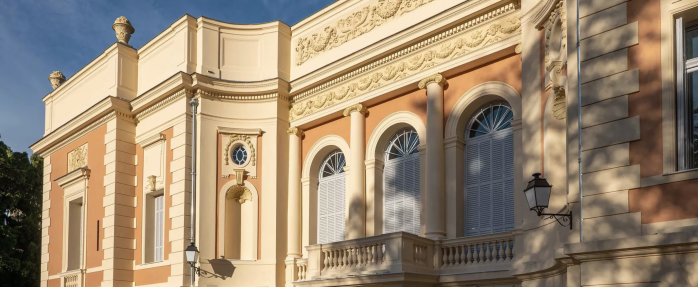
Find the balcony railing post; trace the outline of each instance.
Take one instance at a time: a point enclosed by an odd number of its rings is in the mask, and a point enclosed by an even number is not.
[[[433,262],[432,266],[436,269],[441,269],[442,265],[443,252],[441,239],[436,239],[435,241],[434,239],[433,250],[434,250],[433,255],[431,258],[432,262]]]
[[[322,268],[324,268],[323,263],[324,258],[323,255],[322,245],[313,245],[311,246],[307,246],[306,249],[308,251],[308,255],[306,275],[306,279],[314,279],[320,277]]]

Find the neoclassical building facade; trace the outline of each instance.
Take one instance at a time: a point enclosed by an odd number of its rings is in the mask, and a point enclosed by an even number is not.
[[[193,275],[197,286],[634,286],[698,286],[698,93],[692,82],[698,66],[698,0],[578,0],[516,0],[339,0],[290,27],[279,21],[247,26],[185,15],[140,48],[127,44],[137,29],[123,16],[112,25],[118,41],[68,79],[58,70],[48,77],[54,90],[45,97],[45,133],[31,148],[44,158],[41,287],[189,286]],[[572,216],[540,216],[529,208],[524,191],[536,172],[552,184],[547,212]],[[192,236],[199,252],[194,275],[184,255]]]

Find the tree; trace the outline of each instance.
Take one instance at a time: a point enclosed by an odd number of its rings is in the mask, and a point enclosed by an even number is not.
[[[42,203],[43,198],[42,189],[43,159],[35,154],[30,157],[26,152],[14,152],[0,140],[0,286],[20,286],[35,287],[39,286],[40,276],[41,230]]]

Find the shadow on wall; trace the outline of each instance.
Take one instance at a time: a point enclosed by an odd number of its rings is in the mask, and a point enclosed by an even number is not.
[[[209,263],[212,267],[213,273],[206,271],[202,269],[200,276],[206,278],[217,278],[225,280],[226,279],[232,277],[236,268],[231,261],[224,259],[208,259]]]

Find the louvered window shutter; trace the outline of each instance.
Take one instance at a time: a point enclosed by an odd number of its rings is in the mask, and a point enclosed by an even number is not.
[[[419,164],[419,154],[412,154],[400,158],[389,160],[384,169],[384,233],[388,233],[402,231],[419,235],[420,225]]]
[[[319,219],[318,242],[320,244],[340,241],[344,240],[345,222],[345,198],[345,173],[334,175],[321,179],[318,187],[319,203]]]
[[[164,199],[163,195],[155,197],[154,207],[155,205],[154,215],[155,225],[154,247],[155,252],[154,261],[158,262],[163,261],[164,255]]]
[[[496,133],[475,138],[468,141],[466,145],[465,158],[465,228],[466,237],[507,231],[514,228],[514,205],[513,196],[514,188],[513,165],[513,133],[510,129]]]

